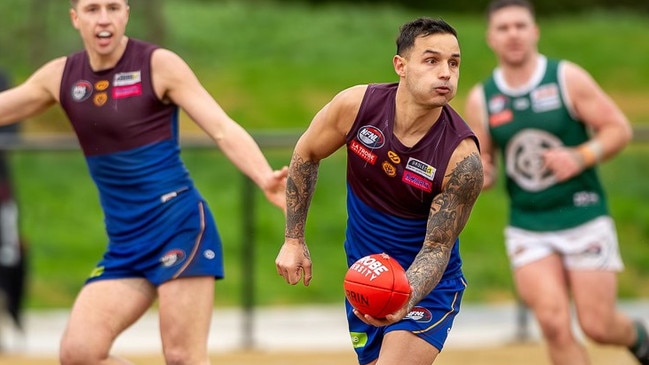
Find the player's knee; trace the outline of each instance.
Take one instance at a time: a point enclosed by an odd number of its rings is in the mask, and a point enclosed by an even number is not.
[[[201,364],[209,364],[208,358],[206,354],[199,356],[193,353],[186,348],[179,346],[172,346],[174,347],[165,348],[164,353],[165,361],[167,365],[178,365]]]
[[[609,341],[610,328],[609,328],[600,321],[588,321],[581,324],[581,328],[584,335],[597,344],[607,344]]]
[[[86,344],[73,342],[65,339],[61,342],[59,353],[59,360],[61,365],[74,365],[91,364],[89,363],[97,364],[106,359],[107,354],[102,355]]]

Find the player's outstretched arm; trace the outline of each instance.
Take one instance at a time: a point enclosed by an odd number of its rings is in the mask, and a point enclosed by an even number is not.
[[[59,98],[59,89],[66,58],[62,57],[51,61],[41,67],[24,82],[10,89],[0,92],[0,125],[4,125],[14,123],[36,115],[58,102]]]
[[[309,207],[315,190],[317,180],[320,161],[333,153],[345,144],[346,136],[356,116],[365,90],[365,86],[358,86],[343,91],[317,113],[308,128],[298,141],[295,147],[289,167],[286,194],[287,205],[285,235],[285,240],[275,261],[278,274],[284,277],[287,283],[295,286],[302,278],[304,285],[309,285],[312,275],[312,264],[308,248],[305,239],[305,229]]]
[[[214,140],[221,150],[235,166],[259,186],[264,192],[268,200],[284,211],[285,207],[285,181],[287,170],[284,168],[274,171],[269,164],[255,140],[244,128],[228,116],[221,107],[204,88],[186,62],[173,52],[165,49],[159,49],[154,52],[152,59],[153,80],[156,93],[161,100],[165,100],[175,103],[181,108]]]

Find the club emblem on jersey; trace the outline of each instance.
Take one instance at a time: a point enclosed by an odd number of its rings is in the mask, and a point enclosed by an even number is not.
[[[98,91],[102,91],[106,90],[109,86],[110,85],[108,80],[102,80],[95,83],[95,89]]]
[[[357,135],[358,140],[366,146],[372,149],[377,149],[382,147],[385,142],[385,138],[381,130],[373,126],[363,126],[359,131]]]
[[[553,174],[548,168],[544,168],[543,154],[547,149],[562,146],[562,141],[555,136],[543,130],[529,128],[523,130],[512,137],[505,149],[506,159],[506,173],[516,184],[526,191],[535,192],[543,190],[553,185],[557,182]]]
[[[76,82],[72,87],[71,94],[73,100],[77,102],[81,102],[87,100],[91,96],[93,91],[93,86],[89,81],[81,80]]]
[[[388,162],[389,161],[385,161],[382,163],[382,167],[384,171],[387,175],[391,177],[395,177],[397,172],[395,166]]]
[[[107,101],[108,97],[106,92],[102,92],[95,94],[95,95],[93,99],[95,105],[101,107],[99,106],[103,106]]]
[[[401,161],[401,159],[398,154],[393,151],[389,150],[387,154],[389,159],[395,164],[399,164]]]

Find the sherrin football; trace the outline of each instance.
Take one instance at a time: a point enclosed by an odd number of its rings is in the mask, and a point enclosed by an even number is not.
[[[360,312],[376,318],[383,318],[388,314],[393,313],[407,302],[411,293],[411,288],[404,269],[397,261],[384,253],[365,256],[350,266],[344,278],[344,284],[345,296],[352,306]]]

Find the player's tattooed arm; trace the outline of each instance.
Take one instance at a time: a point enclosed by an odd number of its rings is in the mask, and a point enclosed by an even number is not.
[[[413,290],[409,303],[409,309],[430,293],[439,282],[447,266],[451,252],[457,238],[467,222],[471,211],[483,185],[483,171],[479,153],[477,151],[469,154],[461,160],[447,176],[446,188],[433,201],[427,225],[427,232],[423,246],[408,270],[407,275]]]
[[[305,160],[300,156],[295,154],[292,158],[287,179],[287,189],[286,193],[287,203],[287,211],[285,233],[285,237],[303,240],[308,210],[316,185],[318,174],[319,163]]]

